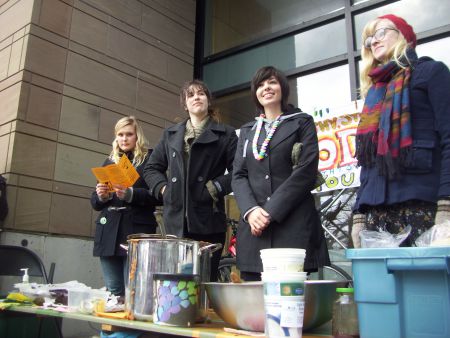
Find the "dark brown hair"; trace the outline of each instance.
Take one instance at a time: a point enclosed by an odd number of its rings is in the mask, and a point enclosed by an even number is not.
[[[219,122],[220,118],[217,108],[216,110],[212,105],[212,96],[210,91],[206,84],[202,80],[195,79],[191,81],[185,82],[181,88],[180,95],[180,104],[182,109],[186,112],[186,100],[189,93],[192,87],[203,90],[208,100],[208,115],[216,121]]]
[[[275,77],[280,84],[282,94],[281,105],[281,109],[285,112],[289,110],[288,104],[288,100],[290,91],[288,80],[285,74],[281,71],[272,66],[266,66],[261,68],[257,71],[253,77],[251,84],[251,95],[259,113],[265,112],[257,97],[256,92],[259,84],[273,76]]]

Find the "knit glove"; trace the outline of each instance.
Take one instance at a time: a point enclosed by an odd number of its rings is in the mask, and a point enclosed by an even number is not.
[[[439,199],[437,205],[437,210],[434,223],[437,224],[441,224],[445,222],[446,221],[450,221],[450,199]]]
[[[217,203],[219,201],[217,188],[216,188],[214,184],[211,180],[206,183],[206,187],[212,199]]]
[[[293,145],[293,146],[291,154],[291,159],[293,166],[292,168],[293,170],[297,168],[299,164],[300,160],[300,155],[303,147],[303,143],[298,142]],[[320,171],[317,172],[316,181],[313,189],[317,188],[322,185],[325,181]]]
[[[366,219],[365,214],[354,214],[353,217],[352,222],[353,220],[352,230],[351,234],[354,248],[359,248],[361,247],[361,243],[360,236],[359,237],[360,232],[366,228]]]
[[[293,145],[293,146],[291,154],[291,160],[293,165],[293,169],[297,168],[299,164],[300,159],[300,155],[303,147],[303,144],[299,142],[298,142]]]

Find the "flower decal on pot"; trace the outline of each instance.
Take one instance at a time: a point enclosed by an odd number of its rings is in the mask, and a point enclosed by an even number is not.
[[[157,324],[179,326],[190,326],[194,324],[196,318],[198,307],[198,301],[199,275],[173,274],[154,274],[155,291],[154,298],[154,308],[153,321]]]

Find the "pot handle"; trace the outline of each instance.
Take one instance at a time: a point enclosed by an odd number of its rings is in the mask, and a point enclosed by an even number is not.
[[[198,254],[199,256],[204,252],[208,250],[211,256],[215,251],[216,251],[222,248],[222,244],[220,243],[214,243],[216,244],[211,244],[204,246],[200,248]]]
[[[129,249],[128,245],[122,244],[120,244],[120,247],[126,251],[128,252],[128,247]]]

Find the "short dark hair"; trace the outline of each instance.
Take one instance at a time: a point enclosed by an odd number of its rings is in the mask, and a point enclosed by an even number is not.
[[[256,95],[256,91],[260,83],[274,76],[280,84],[282,94],[281,105],[281,109],[285,112],[289,110],[288,104],[288,100],[290,92],[290,89],[287,77],[283,72],[272,66],[265,66],[256,71],[251,83],[251,95],[254,102],[257,108],[258,112],[263,112],[264,110],[263,106],[260,104],[258,99]]]
[[[200,88],[204,92],[207,97],[208,101],[208,115],[212,118],[218,122],[220,121],[220,116],[218,111],[212,105],[212,96],[210,91],[206,84],[202,80],[195,79],[184,83],[181,88],[180,95],[180,104],[182,109],[186,111],[186,99],[191,88],[192,87]]]

